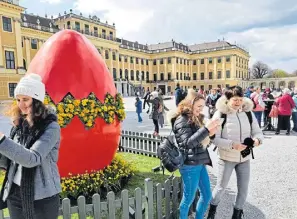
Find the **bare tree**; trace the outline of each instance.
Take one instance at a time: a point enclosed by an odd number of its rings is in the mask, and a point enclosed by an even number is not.
[[[267,64],[264,63],[260,61],[257,61],[252,67],[252,72],[251,70],[252,77],[258,79],[258,78],[262,78],[267,75],[269,75],[271,71]]]

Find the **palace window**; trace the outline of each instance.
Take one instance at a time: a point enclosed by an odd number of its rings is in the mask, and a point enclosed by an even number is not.
[[[110,40],[113,40],[113,32],[110,32],[109,37]]]
[[[193,73],[193,80],[197,80],[197,74],[195,73]]]
[[[201,72],[200,75],[200,80],[204,80],[204,72]]]
[[[182,73],[180,73],[180,80],[182,80],[183,76],[182,77]]]
[[[156,80],[157,82],[157,74],[155,72],[153,76],[155,82]]]
[[[169,57],[167,61],[169,65],[170,63],[171,65],[171,58]]]
[[[109,51],[107,50],[105,50],[105,59],[109,59]]]
[[[218,63],[221,63],[222,59],[221,61],[221,57],[220,57],[217,59]]]
[[[136,80],[139,81],[140,79],[140,75],[138,69],[136,72]]]
[[[171,80],[171,72],[168,72],[168,78],[167,76],[168,80]]]
[[[227,70],[226,73],[226,78],[231,78],[230,71],[231,70]]]
[[[209,72],[209,79],[213,79],[213,72]]]
[[[227,56],[226,58],[226,62],[230,62],[230,56]]]
[[[136,64],[139,64],[139,60],[140,59],[136,58]]]
[[[213,61],[212,58],[209,58],[208,60],[209,64],[212,64]]]
[[[33,49],[37,49],[37,39],[31,39],[31,48]]]
[[[123,76],[122,69],[120,69],[120,77],[122,80]]]
[[[141,59],[141,65],[144,65],[144,61],[145,60]]]
[[[217,79],[221,79],[222,78],[221,71],[218,71],[217,74]]]
[[[17,83],[11,83],[7,84],[9,85],[9,95],[10,97],[14,97],[14,91],[17,85]]]
[[[164,64],[164,60],[162,59],[160,59],[160,64],[163,65]]]
[[[130,77],[131,81],[134,81],[135,80],[134,76],[134,72],[135,71],[131,70]]]
[[[8,69],[15,69],[15,61],[14,52],[12,51],[5,51],[6,67]]]
[[[153,65],[156,65],[156,59],[153,60]]]
[[[113,79],[116,80],[117,76],[116,68],[113,68]]]
[[[123,61],[122,60],[122,56],[120,54],[119,56],[119,62]]]
[[[180,73],[176,72],[176,80],[179,80],[179,74]]]
[[[164,81],[164,73],[161,73],[160,76],[160,80],[163,81]]]
[[[130,63],[133,64],[134,63],[133,58],[134,57],[130,57]]]
[[[178,65],[179,61],[179,58],[176,58],[176,62]]]
[[[127,62],[128,60],[127,56],[124,57],[124,62]]]
[[[141,73],[141,80],[144,81],[145,79],[145,72],[143,70]]]
[[[200,64],[204,64],[204,59],[201,59],[200,62]]]
[[[94,36],[98,37],[98,28],[96,27],[94,27]]]
[[[75,30],[79,32],[80,32],[80,23],[79,22],[75,22]]]
[[[128,71],[129,70],[125,69],[125,79],[128,80]]]
[[[102,38],[106,39],[106,30],[104,29],[102,29]]]
[[[116,59],[116,53],[114,52],[112,54],[114,62]]]
[[[148,66],[149,65],[149,61],[147,59],[146,61],[146,65]]]
[[[213,89],[212,88],[212,85],[209,85],[209,90]]]
[[[149,81],[149,72],[146,72],[146,80]]]
[[[3,30],[8,32],[12,32],[12,25],[11,18],[6,17],[2,16]]]
[[[90,34],[89,25],[85,24],[85,34]]]
[[[195,60],[193,60],[193,65],[197,65],[197,61]]]

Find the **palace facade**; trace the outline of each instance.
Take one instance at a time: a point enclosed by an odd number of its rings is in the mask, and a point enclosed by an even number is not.
[[[98,17],[94,16],[85,17],[81,14],[75,14],[71,9],[55,18],[46,15],[43,17],[25,13],[25,8],[20,5],[18,0],[0,0],[0,100],[12,99],[14,89],[17,83],[24,74],[38,50],[46,41],[50,37],[57,32],[64,29],[71,29],[79,32],[85,35],[94,45],[102,56],[106,63],[114,80],[117,90],[125,96],[133,95],[136,90],[141,88],[153,90],[157,88],[162,89],[164,93],[173,93],[178,82],[183,89],[192,88],[201,88],[206,90],[218,87],[225,87],[240,84],[241,80],[249,78],[248,72],[249,58],[249,53],[244,49],[237,45],[221,40],[199,44],[187,45],[170,40],[169,42],[147,45],[117,37],[115,24],[109,24],[100,20]]]

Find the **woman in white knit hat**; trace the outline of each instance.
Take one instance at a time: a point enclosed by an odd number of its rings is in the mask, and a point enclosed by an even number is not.
[[[43,84],[40,76],[36,74],[30,73],[23,77],[18,84],[14,93],[17,104],[12,106],[8,113],[13,120],[14,125],[8,138],[0,132],[0,167],[7,169],[0,196],[0,205],[1,209],[8,207],[11,219],[54,219],[58,217],[60,202],[59,194],[61,191],[60,178],[57,165],[58,156],[58,152],[60,144],[60,128],[57,122],[57,117],[53,109],[49,108],[44,105],[45,91],[45,85]]]

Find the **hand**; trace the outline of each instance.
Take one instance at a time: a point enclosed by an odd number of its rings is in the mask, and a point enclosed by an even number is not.
[[[232,148],[241,152],[242,151],[246,149],[248,147],[240,143],[233,143],[232,146]]]
[[[205,126],[209,131],[214,130],[212,129],[217,129],[217,128],[220,124],[220,120],[218,119],[214,119],[216,120],[208,120]]]
[[[254,141],[254,146],[259,146],[260,144],[260,143],[259,139],[255,138],[253,139]]]

